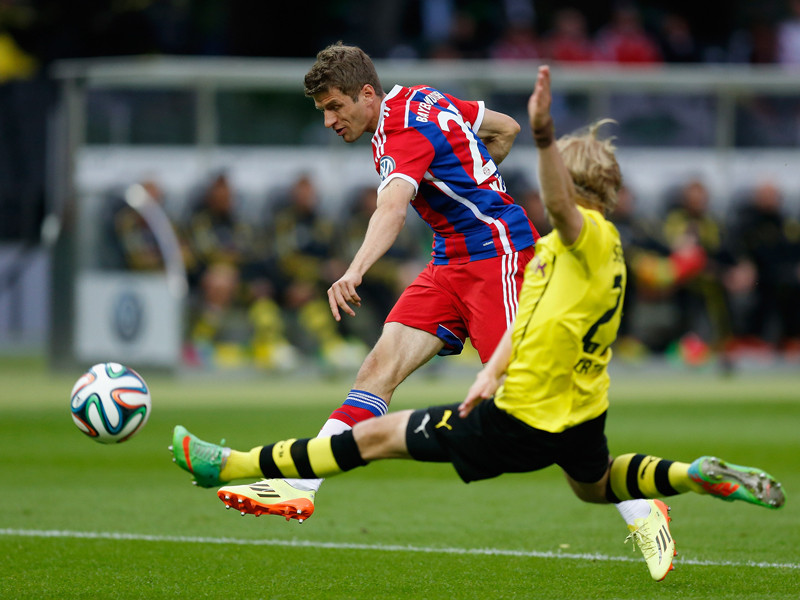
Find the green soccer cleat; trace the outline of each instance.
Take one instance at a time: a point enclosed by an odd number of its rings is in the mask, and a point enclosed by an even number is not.
[[[248,485],[228,486],[220,488],[217,494],[227,508],[233,508],[239,511],[241,515],[252,514],[257,517],[263,514],[271,514],[285,517],[287,521],[293,518],[301,523],[312,515],[314,511],[315,492],[298,489],[281,479],[269,479]]]
[[[173,460],[177,465],[195,476],[194,484],[203,487],[215,487],[225,483],[220,477],[220,473],[225,464],[230,453],[230,448],[203,441],[193,435],[183,426],[177,425],[173,432],[173,442],[169,449],[173,454]]]
[[[740,500],[769,508],[776,509],[782,507],[785,502],[785,495],[780,482],[766,472],[756,468],[736,465],[715,457],[704,456],[695,460],[690,466],[688,472],[691,479],[702,486],[705,491],[712,495],[727,501]]]
[[[634,548],[638,546],[644,557],[652,578],[657,581],[662,581],[670,570],[674,568],[672,562],[677,553],[669,526],[671,519],[668,515],[669,509],[661,500],[646,500],[650,506],[650,514],[645,518],[637,518],[634,525],[627,525],[630,532],[625,540],[626,544],[630,539]]]

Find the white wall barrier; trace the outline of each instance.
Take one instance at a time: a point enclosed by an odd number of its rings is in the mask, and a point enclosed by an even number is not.
[[[101,271],[85,271],[79,274],[76,283],[76,308],[74,337],[76,359],[87,364],[112,361],[128,364],[173,368],[179,363],[182,339],[182,301],[170,292],[166,276],[162,274],[144,274]]]

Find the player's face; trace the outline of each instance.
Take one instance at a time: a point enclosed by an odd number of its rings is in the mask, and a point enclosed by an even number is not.
[[[375,96],[371,86],[366,85],[360,93],[356,102],[337,88],[322,92],[313,96],[316,108],[323,112],[325,127],[330,128],[347,143],[355,142],[365,131],[374,131],[376,119],[374,113]]]

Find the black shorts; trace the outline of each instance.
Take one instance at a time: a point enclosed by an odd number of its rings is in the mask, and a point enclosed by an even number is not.
[[[559,433],[553,433],[533,428],[496,407],[493,400],[482,401],[465,419],[458,416],[458,404],[436,406],[414,411],[410,418],[406,433],[408,451],[415,460],[430,462],[451,462],[462,479],[467,482],[495,477],[504,473],[536,471],[554,464],[560,466],[574,481],[590,483],[600,480],[609,466],[609,453],[604,429],[606,414]]]

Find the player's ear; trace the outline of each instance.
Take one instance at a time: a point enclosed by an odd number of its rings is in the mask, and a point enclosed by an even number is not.
[[[372,102],[376,98],[376,94],[375,90],[372,85],[368,84],[364,84],[361,90],[360,95],[362,99],[366,102]]]

